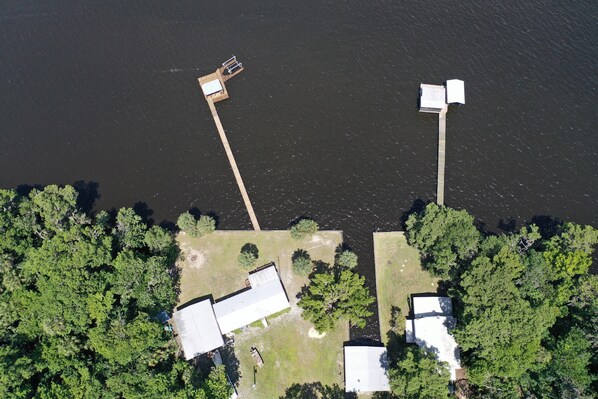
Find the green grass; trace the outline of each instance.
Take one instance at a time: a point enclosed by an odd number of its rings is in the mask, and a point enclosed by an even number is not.
[[[393,307],[399,307],[403,316],[407,317],[409,313],[408,300],[412,294],[423,293],[436,293],[438,279],[433,277],[426,271],[422,270],[418,251],[409,246],[403,232],[388,232],[386,233],[374,233],[374,248],[378,304],[380,323],[380,329],[382,340],[386,343],[388,332],[391,328],[391,313]],[[399,324],[398,329],[403,330],[404,326]]]
[[[198,297],[211,294],[216,300],[243,288],[248,274],[237,265],[237,258],[242,246],[247,243],[256,244],[259,250],[257,267],[275,261],[292,308],[268,317],[269,326],[265,329],[259,320],[259,327],[250,327],[235,336],[235,354],[238,358],[241,377],[237,388],[241,398],[277,398],[283,395],[286,388],[295,383],[307,383],[319,381],[326,385],[343,384],[343,343],[349,339],[347,323],[339,323],[335,329],[319,339],[309,337],[308,333],[312,325],[301,318],[296,296],[304,285],[308,283],[308,279],[295,274],[292,269],[291,256],[296,249],[304,249],[309,252],[312,259],[329,263],[333,262],[336,247],[342,243],[342,231],[324,231],[303,240],[293,240],[288,231],[217,231],[204,237],[196,238],[181,234],[177,237],[182,253],[178,264],[181,275],[179,305]],[[255,363],[250,353],[251,346],[257,347],[264,359],[264,367],[258,368],[256,376],[257,384],[253,387],[253,370]]]

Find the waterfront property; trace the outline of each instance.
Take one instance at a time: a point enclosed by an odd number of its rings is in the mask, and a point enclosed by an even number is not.
[[[409,316],[409,299],[413,294],[427,292],[432,294],[436,293],[438,280],[422,269],[418,250],[408,245],[404,232],[378,232],[373,234],[378,310],[380,321],[380,334],[383,342],[389,343],[389,337],[392,332],[398,335],[403,333],[403,319]],[[398,318],[401,326],[396,326]]]
[[[446,146],[446,114],[449,104],[465,104],[464,84],[463,80],[453,79],[445,81],[445,85],[438,85],[420,84],[419,108],[420,112],[433,113],[439,114],[439,129],[438,152],[437,177],[437,202],[440,206],[444,204],[444,193]]]
[[[386,348],[382,346],[344,346],[344,353],[345,379],[345,392],[351,392],[364,393],[369,392],[390,391],[388,372],[388,361]]]
[[[260,231],[260,227],[254,210],[238,167],[221,121],[215,107],[215,103],[230,98],[225,85],[226,81],[243,71],[244,67],[239,63],[234,55],[213,73],[198,78],[199,85],[208,104],[231,167],[248,213],[254,230]]]
[[[450,332],[456,325],[456,320],[452,315],[452,305],[450,297],[432,296],[434,297],[413,297],[412,300],[413,319],[406,320],[405,327],[405,335],[407,343],[414,343],[432,353],[441,361],[448,363],[451,379],[454,382],[457,378],[457,370],[461,369],[460,360],[460,352],[457,344],[454,338]]]
[[[213,294],[214,298],[224,298],[243,287],[268,283],[272,276],[271,270],[265,269],[263,273],[248,273],[238,266],[237,259],[240,249],[247,243],[255,244],[259,250],[257,264],[275,263],[290,305],[289,309],[267,317],[268,327],[264,328],[263,322],[258,321],[241,331],[233,332],[234,346],[231,357],[239,362],[231,368],[239,371],[230,375],[236,385],[240,398],[277,398],[285,395],[285,390],[292,385],[318,381],[325,385],[342,385],[344,380],[343,343],[349,340],[348,323],[341,323],[322,338],[309,333],[313,325],[301,317],[301,311],[296,304],[302,287],[308,283],[308,278],[293,273],[291,257],[294,251],[300,248],[307,250],[312,259],[330,264],[334,261],[335,250],[342,242],[342,231],[321,231],[302,240],[293,240],[288,230],[274,231],[217,231],[201,237],[194,237],[181,233],[176,237],[182,252],[177,264],[180,274],[180,304],[191,302],[195,298]],[[256,348],[263,360],[263,367],[258,367],[254,378],[255,360],[252,356],[252,348]],[[238,374],[240,378],[235,378],[233,374]]]

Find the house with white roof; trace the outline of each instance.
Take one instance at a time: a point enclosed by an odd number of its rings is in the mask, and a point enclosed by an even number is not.
[[[176,331],[180,340],[186,360],[190,360],[198,355],[209,352],[224,345],[222,334],[215,316],[210,299],[205,300],[195,303],[177,310],[173,315],[173,319],[176,326]]]
[[[460,352],[457,344],[453,336],[450,331],[456,326],[456,320],[452,315],[452,305],[450,297],[412,297],[414,320],[407,319],[405,328],[406,334],[406,339],[408,343],[414,343],[432,353],[441,361],[448,363],[452,382],[456,379],[456,370],[461,369],[460,358]]]
[[[248,278],[250,288],[212,304],[211,300],[207,299],[179,308],[173,315],[175,330],[180,340],[186,359],[189,360],[198,355],[212,351],[224,345],[222,336],[259,320],[265,320],[266,317],[291,307],[274,264],[270,264],[250,274]]]
[[[374,346],[344,346],[344,352],[345,374],[345,391],[358,393],[367,392],[390,391],[388,372],[388,364],[386,348]]]

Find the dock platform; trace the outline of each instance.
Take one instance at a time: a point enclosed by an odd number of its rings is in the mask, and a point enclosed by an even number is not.
[[[437,181],[437,205],[444,205],[444,192],[445,170],[446,146],[446,115],[447,109],[446,105],[439,114],[439,122],[438,126],[439,130],[438,145],[438,158]]]
[[[252,224],[254,230],[259,231],[261,230],[254,210],[242,178],[224,129],[216,109],[215,103],[230,98],[225,85],[225,82],[243,70],[242,64],[237,61],[235,56],[223,63],[222,67],[218,68],[214,73],[200,77],[198,81],[209,107],[221,140],[241,194]]]

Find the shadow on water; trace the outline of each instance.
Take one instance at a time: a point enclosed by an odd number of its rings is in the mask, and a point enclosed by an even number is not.
[[[100,199],[99,189],[99,183],[92,181],[85,182],[81,180],[82,181],[77,181],[72,185],[78,193],[77,205],[80,209],[89,214],[93,211],[96,201]]]
[[[150,208],[149,207],[147,203],[142,201],[139,201],[133,205],[133,209],[137,215],[141,217],[142,221],[146,224],[151,226],[154,222],[152,218],[151,217],[154,213],[154,211]]]

